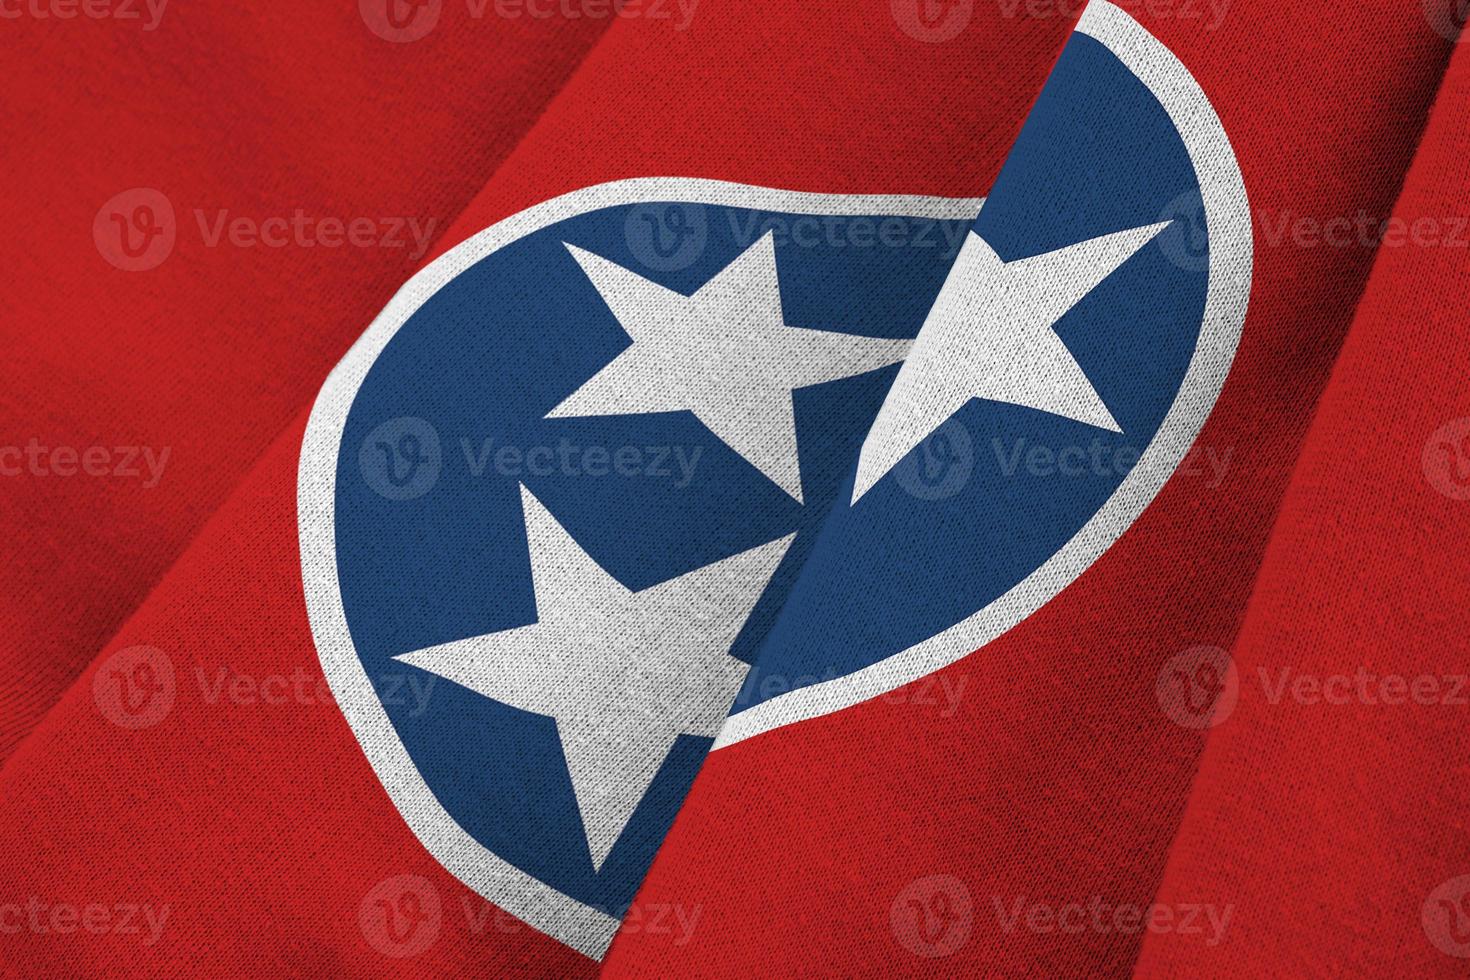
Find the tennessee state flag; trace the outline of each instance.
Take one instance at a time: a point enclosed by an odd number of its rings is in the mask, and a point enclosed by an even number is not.
[[[12,236],[0,246],[17,285],[4,300],[12,360],[0,461],[10,545],[0,609],[0,965],[12,975],[1013,976],[1461,975],[1470,952],[1470,847],[1463,841],[1470,415],[1466,385],[1470,72],[1453,3],[1090,3],[363,0],[314,10],[24,3],[4,8]]]

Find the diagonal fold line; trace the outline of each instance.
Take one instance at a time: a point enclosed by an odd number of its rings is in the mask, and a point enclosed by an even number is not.
[[[1228,639],[1228,649],[1234,649],[1244,625],[1251,617],[1258,603],[1258,578],[1265,558],[1276,545],[1280,533],[1281,507],[1296,479],[1302,451],[1315,425],[1316,409],[1337,372],[1338,363],[1369,286],[1376,277],[1384,252],[1381,240],[1373,244],[1373,258],[1351,305],[1348,327],[1340,338],[1330,367],[1324,372],[1322,385],[1312,398],[1312,418],[1303,428],[1295,449],[1289,472],[1276,499],[1271,519],[1271,528],[1263,542],[1252,572],[1252,581],[1233,632]],[[1415,150],[1397,181],[1391,213],[1396,215],[1431,117],[1439,103],[1456,45],[1449,45],[1445,51],[1434,93],[1428,103],[1414,139]],[[1195,763],[1188,791],[1178,805],[1178,817],[1174,823],[1174,831],[1165,849],[1165,859],[1151,897],[1156,900],[1167,876],[1175,844],[1195,801],[1194,792],[1201,764],[1208,749],[1212,730],[1206,729]],[[1143,951],[1143,943],[1137,943],[1134,952],[1135,970]]]
[[[8,754],[0,759],[0,779],[3,779],[9,760],[17,755],[36,733],[43,729],[57,706],[67,699],[100,656],[124,635],[137,613],[169,578],[181,557],[187,553],[215,515],[226,505],[284,434],[305,420],[321,388],[318,384],[308,395],[303,406],[287,416],[277,432],[255,456],[238,481],[222,493],[214,509],[199,521],[193,532],[143,592],[133,608],[121,617],[118,626],[90,661],[83,665],[71,682],[52,698],[50,708],[33,722],[29,731],[14,742]],[[403,278],[405,283],[443,250],[439,246],[456,228],[456,223],[491,183],[517,151],[536,131],[552,108],[559,102],[565,89],[582,73],[588,61],[618,25],[615,19],[605,26],[595,42],[588,46],[500,161],[493,166],[479,190],[468,196],[445,224],[415,269]]]
[[[1067,41],[1060,45],[1045,78],[1032,95],[1029,106],[1015,130],[1012,139],[1013,144],[1037,103],[1072,37],[1076,35],[1074,18],[1074,31],[1068,35]],[[827,511],[826,515],[818,525],[809,532],[819,543],[825,536],[836,514],[849,508],[852,504],[847,495],[839,493]],[[883,409],[887,408],[892,391],[892,387],[885,396],[881,408],[863,438],[861,453],[866,453],[868,440],[874,429],[884,417]],[[931,309],[937,303],[956,264],[960,261],[963,251],[958,251],[951,261],[950,266],[930,302]],[[733,732],[728,718],[715,742],[714,750],[719,750],[735,743],[725,741]],[[805,563],[798,572],[787,597],[794,593],[798,585],[807,574],[807,568]],[[752,663],[752,671],[759,667],[767,644],[763,640]],[[920,338],[933,329],[927,315],[925,321],[913,344],[917,347]],[[787,607],[783,604],[776,612],[773,623],[779,622]],[[1010,159],[1009,152],[1006,159],[997,173],[1003,173]],[[854,470],[859,470],[862,462],[857,460],[854,464]],[[1079,20],[1083,11],[1080,9],[1076,12]],[[808,560],[815,549],[807,551]],[[697,786],[698,776],[693,784]],[[691,794],[695,787],[691,786]]]

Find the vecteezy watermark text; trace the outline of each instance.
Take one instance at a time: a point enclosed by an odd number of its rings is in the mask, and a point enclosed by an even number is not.
[[[1434,248],[1470,248],[1470,215],[1457,215],[1404,217],[1399,215],[1375,216],[1362,209],[1351,215],[1320,216],[1296,213],[1288,209],[1276,211],[1262,209],[1256,216],[1266,244],[1273,248],[1288,245],[1299,248],[1400,248],[1411,247]]]
[[[993,2],[1000,16],[1005,19],[1076,20],[1086,5],[1086,0],[889,0],[891,15],[900,29],[915,40],[932,44],[944,43],[958,37],[971,22],[978,7]],[[1173,21],[1200,25],[1204,31],[1214,32],[1223,24],[1232,0],[1115,0],[1118,6],[1133,16],[1149,22]]]
[[[704,446],[624,444],[613,446],[580,443],[568,437],[533,445],[517,445],[486,436],[458,438],[458,450],[464,466],[462,477],[473,480],[491,475],[511,479],[552,477],[648,479],[665,481],[682,491],[692,483],[704,452]],[[359,449],[358,462],[363,479],[374,492],[389,500],[414,500],[435,488],[445,467],[458,464],[453,453],[446,453],[437,428],[424,419],[403,415],[380,423],[366,436]]]
[[[1470,674],[1447,671],[1410,673],[1378,670],[1362,664],[1348,670],[1321,672],[1299,669],[1292,665],[1256,666],[1252,672],[1240,671],[1227,651],[1215,646],[1194,646],[1170,658],[1156,675],[1156,692],[1161,709],[1180,726],[1196,729],[1213,728],[1230,718],[1244,689],[1256,687],[1264,704],[1272,708],[1288,705],[1310,708],[1353,706],[1376,708],[1470,708]]]
[[[22,902],[0,903],[0,934],[11,935],[27,932],[34,935],[105,935],[138,936],[142,946],[151,946],[158,942],[172,910],[168,903],[157,906],[146,903],[120,902],[90,902],[83,904],[63,902],[47,902],[37,895],[30,895]]]
[[[994,894],[991,898],[1000,929],[1008,935],[1020,929],[1030,933],[1047,935],[1114,934],[1133,935],[1142,932],[1201,937],[1206,946],[1217,946],[1223,939],[1234,911],[1233,904],[1218,906],[1208,903],[1154,903],[1146,905],[1125,902],[1113,903],[1096,894],[1084,902],[1049,903],[1020,896],[1008,899]]]
[[[419,260],[429,249],[439,220],[434,217],[319,215],[298,207],[285,214],[242,214],[227,208],[190,210],[201,246],[212,249],[224,246],[241,249],[336,248],[407,250],[410,260]],[[157,188],[137,187],[121,192],[103,204],[93,219],[93,237],[100,255],[116,268],[132,272],[148,271],[162,264],[172,254],[182,230],[172,201]]]
[[[1470,707],[1470,675],[1451,673],[1417,674],[1381,673],[1360,665],[1351,673],[1321,674],[1297,671],[1290,665],[1273,670],[1258,666],[1256,671],[1266,702],[1274,706],[1286,701],[1305,706],[1326,705],[1398,706],[1403,705],[1426,706]]]
[[[139,645],[118,650],[102,663],[93,678],[93,697],[100,714],[111,723],[124,729],[147,729],[167,719],[181,696],[210,708],[303,707],[337,704],[329,685],[320,671],[298,665],[288,671],[248,672],[226,664],[197,664],[182,674],[177,672],[172,658],[160,649]],[[409,717],[420,717],[427,711],[438,677],[410,668],[400,673],[379,673],[368,677],[380,703]]]
[[[140,480],[142,488],[151,489],[157,486],[169,461],[171,447],[89,445],[84,447],[45,444],[33,436],[22,446],[0,446],[0,477],[68,478],[78,476],[132,480]]]
[[[223,242],[238,248],[266,247],[335,248],[345,247],[402,249],[414,245],[408,256],[413,259],[421,258],[430,245],[437,219],[405,216],[343,218],[334,216],[315,216],[298,207],[289,216],[277,215],[261,218],[256,216],[232,214],[228,209],[219,209],[210,215],[200,208],[192,211],[205,247],[216,248]]]
[[[1154,22],[1167,20],[1199,24],[1207,32],[1217,31],[1224,21],[1233,0],[1114,0],[1116,5],[1131,15]],[[995,0],[1003,18],[1053,19],[1058,18],[1075,20],[1086,6],[1088,0]]]
[[[364,895],[358,906],[358,925],[366,942],[383,955],[397,960],[416,957],[434,945],[446,930],[461,930],[458,938],[512,935],[530,929],[524,923],[476,894],[459,893],[458,915],[451,914],[437,887],[422,875],[400,874],[379,881]],[[620,932],[662,938],[678,948],[690,942],[702,916],[701,905],[635,901],[621,913]],[[617,916],[620,910],[606,909],[607,914]]]
[[[462,438],[459,443],[470,476],[481,477],[488,469],[499,476],[518,478],[525,475],[544,477],[551,475],[601,477],[612,475],[624,477],[647,477],[672,480],[675,487],[681,489],[688,487],[705,447],[624,445],[613,448],[597,445],[582,446],[567,438],[559,438],[556,445],[518,446],[506,444],[498,445],[492,437],[485,437],[476,446],[471,440]]]
[[[701,257],[710,239],[711,223],[726,222],[731,241],[745,249],[769,235],[777,249],[894,249],[933,250],[947,258],[954,258],[964,241],[973,218],[950,220],[916,217],[852,215],[774,215],[755,209],[719,208],[691,202],[664,202],[631,207],[624,220],[624,236],[631,252],[643,266],[660,272],[685,269]]]
[[[991,443],[999,471],[1008,478],[1022,471],[1031,476],[1048,477],[1126,476],[1138,466],[1143,454],[1137,447],[1126,445],[1110,445],[1096,438],[1087,446],[1076,444],[1057,447],[1041,443],[1030,443],[1024,438],[1018,438],[1008,445],[996,436]],[[1172,472],[1185,477],[1204,477],[1207,488],[1216,489],[1226,477],[1233,453],[1232,449],[1197,445],[1190,448]]]
[[[563,21],[605,21],[611,19],[636,19],[671,23],[675,31],[685,31],[692,22],[699,0],[463,0],[463,16],[476,22],[492,17],[498,20]],[[359,0],[359,13],[367,28],[380,39],[395,43],[410,43],[428,36],[439,23],[447,8],[456,9],[444,0]]]
[[[140,22],[142,31],[153,32],[160,24],[169,0],[0,0],[0,19],[9,20],[31,19],[41,21],[83,19],[96,21],[109,20],[125,23]]]
[[[841,248],[864,249],[880,248],[937,249],[948,258],[957,254],[969,231],[968,222],[891,216],[879,217],[844,215],[826,215],[762,216],[761,212],[732,209],[726,210],[733,241],[746,247],[769,233],[777,247],[789,245],[799,248]]]
[[[948,719],[954,717],[962,703],[969,677],[940,671],[877,696],[875,700],[894,705],[906,705],[922,709],[934,708],[938,719]],[[793,676],[776,673],[765,673],[748,689],[742,690],[735,700],[732,712],[785,694],[833,680],[842,675],[833,668],[827,668],[822,674],[811,673]]]

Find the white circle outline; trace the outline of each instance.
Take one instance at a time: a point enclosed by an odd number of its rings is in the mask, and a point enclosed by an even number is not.
[[[974,219],[982,200],[888,195],[832,195],[779,190],[705,179],[664,177],[621,180],[573,191],[515,214],[470,237],[423,267],[391,300],[325,380],[308,420],[298,467],[298,521],[305,602],[315,645],[334,697],[384,788],[415,835],[446,869],[489,901],[591,958],[601,960],[616,933],[620,921],[556,890],[503,860],[471,837],[441,805],[411,760],[355,651],[342,606],[336,558],[334,511],[337,460],[346,419],[363,380],[396,331],[442,287],[494,251],[553,223],[601,208],[653,200],[824,215],[896,215],[942,219]],[[1106,45],[1157,98],[1180,134],[1199,180],[1210,237],[1210,270],[1201,335],[1176,400],[1139,463],[1094,517],[1052,558],[1006,594],[962,622],[908,649],[846,676],[793,691],[730,717],[714,748],[718,749],[780,726],[830,713],[885,693],[972,654],[1043,606],[1109,548],[1151,501],[1192,444],[1218,397],[1238,345],[1250,292],[1253,246],[1243,177],[1217,115],[1194,78],[1163,44],[1108,0],[1092,0],[1075,29]]]

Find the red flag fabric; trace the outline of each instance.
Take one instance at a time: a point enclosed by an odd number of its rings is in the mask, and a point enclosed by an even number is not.
[[[1293,974],[1456,976],[1470,951],[1463,787],[1465,680],[1460,649],[1465,617],[1467,460],[1467,394],[1464,378],[1467,209],[1461,194],[1470,147],[1465,101],[1470,92],[1470,61],[1457,49],[1401,192],[1383,226],[1372,273],[1292,476],[1228,666],[1235,707],[1217,714],[1166,869],[1158,901],[1234,904],[1234,943],[1187,949],[1176,935],[1149,935],[1139,965],[1140,974],[1216,976],[1271,967]],[[1268,860],[1261,842],[1284,841]]]
[[[1194,466],[1181,469],[1119,543],[1060,595],[1014,630],[935,675],[841,712],[735,743],[712,753],[639,895],[640,903],[702,908],[704,941],[676,945],[662,936],[623,934],[608,959],[609,973],[735,975],[766,967],[790,974],[828,971],[831,953],[894,975],[954,971],[979,975],[1119,975],[1131,971],[1148,936],[1146,966],[1163,975],[1343,975],[1459,969],[1419,933],[1419,906],[1430,884],[1382,876],[1396,848],[1379,847],[1379,863],[1362,862],[1334,845],[1344,824],[1383,843],[1355,802],[1396,797],[1358,765],[1377,744],[1386,781],[1401,743],[1362,730],[1346,710],[1327,728],[1309,728],[1282,709],[1261,705],[1261,730],[1237,717],[1210,729],[1211,672],[1234,647],[1248,601],[1265,586],[1256,575],[1298,448],[1349,324],[1401,181],[1439,87],[1449,46],[1421,17],[1397,4],[1361,5],[1347,24],[1328,6],[1291,8],[1234,5],[1218,31],[1143,10],[1138,19],[1180,57],[1212,99],[1241,164],[1256,231],[1255,273],[1242,343],[1218,404],[1195,444]],[[1284,551],[1277,565],[1281,605],[1262,624],[1284,666],[1308,646],[1345,670],[1351,655],[1323,641],[1340,602],[1366,617],[1388,614],[1358,591],[1302,567],[1306,538],[1334,543],[1322,566],[1356,582],[1362,572],[1334,482]],[[1447,420],[1457,413],[1399,381],[1400,397],[1426,413],[1392,463],[1367,430],[1379,426],[1356,400],[1354,443],[1450,521],[1442,499],[1425,488],[1417,459],[1429,417]],[[1337,873],[1395,894],[1397,948],[1383,942],[1381,918],[1315,917],[1342,899],[1331,894]],[[1385,317],[1382,342],[1440,359],[1439,345]],[[1389,519],[1403,504],[1358,468],[1346,480]],[[1426,593],[1419,613],[1393,612],[1403,631],[1422,636],[1429,609],[1448,610],[1445,594]],[[1344,770],[1309,803],[1299,794],[1321,779],[1327,757]],[[1354,617],[1358,643],[1387,650],[1378,632]],[[1201,700],[1181,702],[1169,685],[1182,673]],[[1179,887],[1158,891],[1167,861],[1180,862]],[[1455,722],[1397,714],[1406,731]],[[1442,168],[1424,182],[1445,195],[1457,184]],[[1402,586],[1402,571],[1385,571],[1379,602]],[[1433,253],[1447,283],[1461,252]],[[1346,431],[1335,431],[1322,446],[1338,464]],[[1320,229],[1346,220],[1355,230],[1327,241]],[[1194,774],[1207,737],[1213,749],[1198,783]],[[1404,248],[1393,259],[1421,264],[1420,249]],[[1445,854],[1427,877],[1451,877]],[[1388,352],[1376,349],[1363,360],[1381,369]],[[1241,743],[1216,759],[1214,739]],[[1445,92],[1444,113],[1464,118]],[[1384,549],[1404,546],[1379,529]],[[1447,778],[1425,768],[1426,786]],[[1451,398],[1448,382],[1428,390]],[[762,834],[741,832],[758,818]]]
[[[181,972],[438,975],[448,971],[575,977],[597,965],[494,907],[439,866],[404,824],[368,767],[322,675],[303,605],[296,523],[297,462],[307,410],[323,376],[412,267],[515,211],[574,188],[638,174],[688,174],[826,192],[906,192],[969,197],[989,184],[1070,29],[1070,17],[1023,18],[982,10],[941,44],[882,5],[708,5],[681,31],[678,18],[508,15],[445,3],[432,31],[414,40],[379,37],[370,5],[328,10],[179,11],[129,48],[95,22],[19,21],[42,45],[7,32],[7,64],[29,87],[5,98],[17,137],[4,150],[22,176],[9,191],[35,236],[9,238],[7,263],[36,285],[30,300],[5,300],[17,357],[5,414],[29,423],[43,446],[139,443],[172,451],[158,483],[16,476],[1,503],[17,536],[10,548],[4,727],[14,747],[3,767],[4,966],[18,975],[174,975]],[[219,220],[292,218],[298,209],[315,218],[437,217],[427,250],[374,248],[268,247],[206,238]],[[126,254],[97,252],[93,218],[114,196],[139,186],[161,192],[175,209],[174,250],[154,268],[130,272]],[[117,76],[136,80],[132,94],[96,104],[79,94]],[[386,914],[407,902],[423,912],[423,930],[401,934]],[[112,206],[127,219],[153,200],[135,195]],[[106,924],[81,922],[93,907],[108,909]]]
[[[8,558],[0,607],[0,968],[14,976],[248,975],[787,976],[1457,975],[1470,951],[1470,861],[1459,841],[1457,671],[1470,436],[1463,378],[1467,70],[1449,4],[1204,4],[629,4],[368,0],[327,10],[156,8],[66,18],[57,4],[4,7],[12,235],[0,248],[16,288],[2,301],[13,356],[1,404],[15,434],[0,451]],[[361,698],[332,670],[319,590],[338,592],[354,645],[365,649],[378,598],[346,598],[374,545],[351,543],[349,480],[373,482],[366,454],[313,460],[314,434],[353,363],[377,360],[347,405],[371,405],[387,372],[436,364],[413,333],[475,268],[521,245],[482,245],[533,214],[559,216],[539,265],[570,291],[629,272],[633,216],[605,242],[578,203],[590,187],[652,176],[770,189],[789,205],[696,201],[742,250],[684,268],[650,259],[587,302],[608,317],[643,279],[661,303],[693,298],[773,233],[771,289],[788,326],[841,332],[821,311],[886,317],[864,280],[923,299],[908,360],[822,404],[785,391],[804,455],[814,433],[845,446],[828,486],[803,467],[779,504],[730,518],[711,489],[689,511],[721,529],[707,557],[734,560],[742,522],[763,536],[793,499],[825,514],[796,530],[765,621],[724,729],[678,732],[693,787],[658,781],[609,854],[591,831],[609,790],[580,781],[563,714],[546,740],[583,829],[536,794],[543,749],[511,742],[524,796],[476,780],[478,726],[450,674],[402,667]],[[1175,276],[1210,279],[1244,321],[1215,399],[1167,393],[1203,426],[1114,535],[1029,614],[914,678],[776,718],[781,693],[840,690],[880,657],[793,682],[781,645],[816,650],[830,582],[894,605],[886,620],[930,616],[921,556],[907,553],[879,591],[843,565],[845,521],[890,505],[892,486],[862,487],[868,429],[946,382],[904,385],[943,326],[944,295],[981,252],[883,253],[823,224],[808,249],[791,217],[818,212],[922,220],[989,248],[988,275],[1142,226],[1158,237],[1096,275],[1106,289],[1076,308],[1109,324],[1169,320]],[[611,504],[574,501],[517,470],[515,543],[454,576],[472,582],[500,565],[541,589],[534,512],[634,596],[677,576],[629,571],[664,539]],[[1134,426],[1123,382],[1167,387],[1073,321],[1054,324],[1120,432]],[[1238,172],[1247,264],[1211,268],[1230,246],[1212,211],[1206,253],[1186,251],[1190,205],[1164,174],[1172,167],[1207,205]],[[315,468],[338,474],[331,582],[312,579]],[[565,391],[464,348],[459,357],[549,418]],[[1157,105],[1153,124],[1219,129],[1230,159],[1187,157],[1130,120]],[[969,513],[942,513],[943,533],[978,580],[996,560]],[[481,811],[575,853],[571,871],[477,829]],[[424,830],[417,787],[492,856],[482,865]],[[587,350],[558,338],[553,307],[530,323],[551,337],[539,358],[571,376]],[[445,551],[473,533],[426,509],[405,532]],[[486,635],[550,620],[551,597],[531,591]],[[383,742],[360,719],[387,709],[407,765],[385,776]],[[420,613],[393,606],[394,656],[422,647]],[[998,540],[1020,549],[1054,518],[1042,505]],[[1174,201],[1111,205],[1126,176]],[[449,731],[465,740],[447,777],[428,746]],[[916,508],[969,498],[903,484]],[[760,304],[754,278],[732,294],[732,317]],[[1002,445],[966,415],[975,458]],[[826,411],[862,416],[861,432],[823,428]],[[1065,271],[1039,280],[1042,296],[1076,288]],[[1005,244],[1007,222],[1055,235]],[[509,887],[465,870],[517,866]],[[1046,140],[1079,132],[1072,161]],[[888,636],[856,612],[876,650]],[[393,343],[364,353],[395,318]]]
[[[0,654],[0,757],[5,757],[91,662],[264,450],[317,390],[319,381],[502,161],[603,31],[607,20],[449,19],[414,44],[385,39],[373,3],[293,10],[247,5],[209,10],[164,4],[7,4],[0,56],[6,66],[6,202],[16,232],[0,244],[0,261],[26,292],[9,291],[2,302],[10,356],[1,397],[8,430],[3,520],[10,533],[0,607],[6,643]]]

